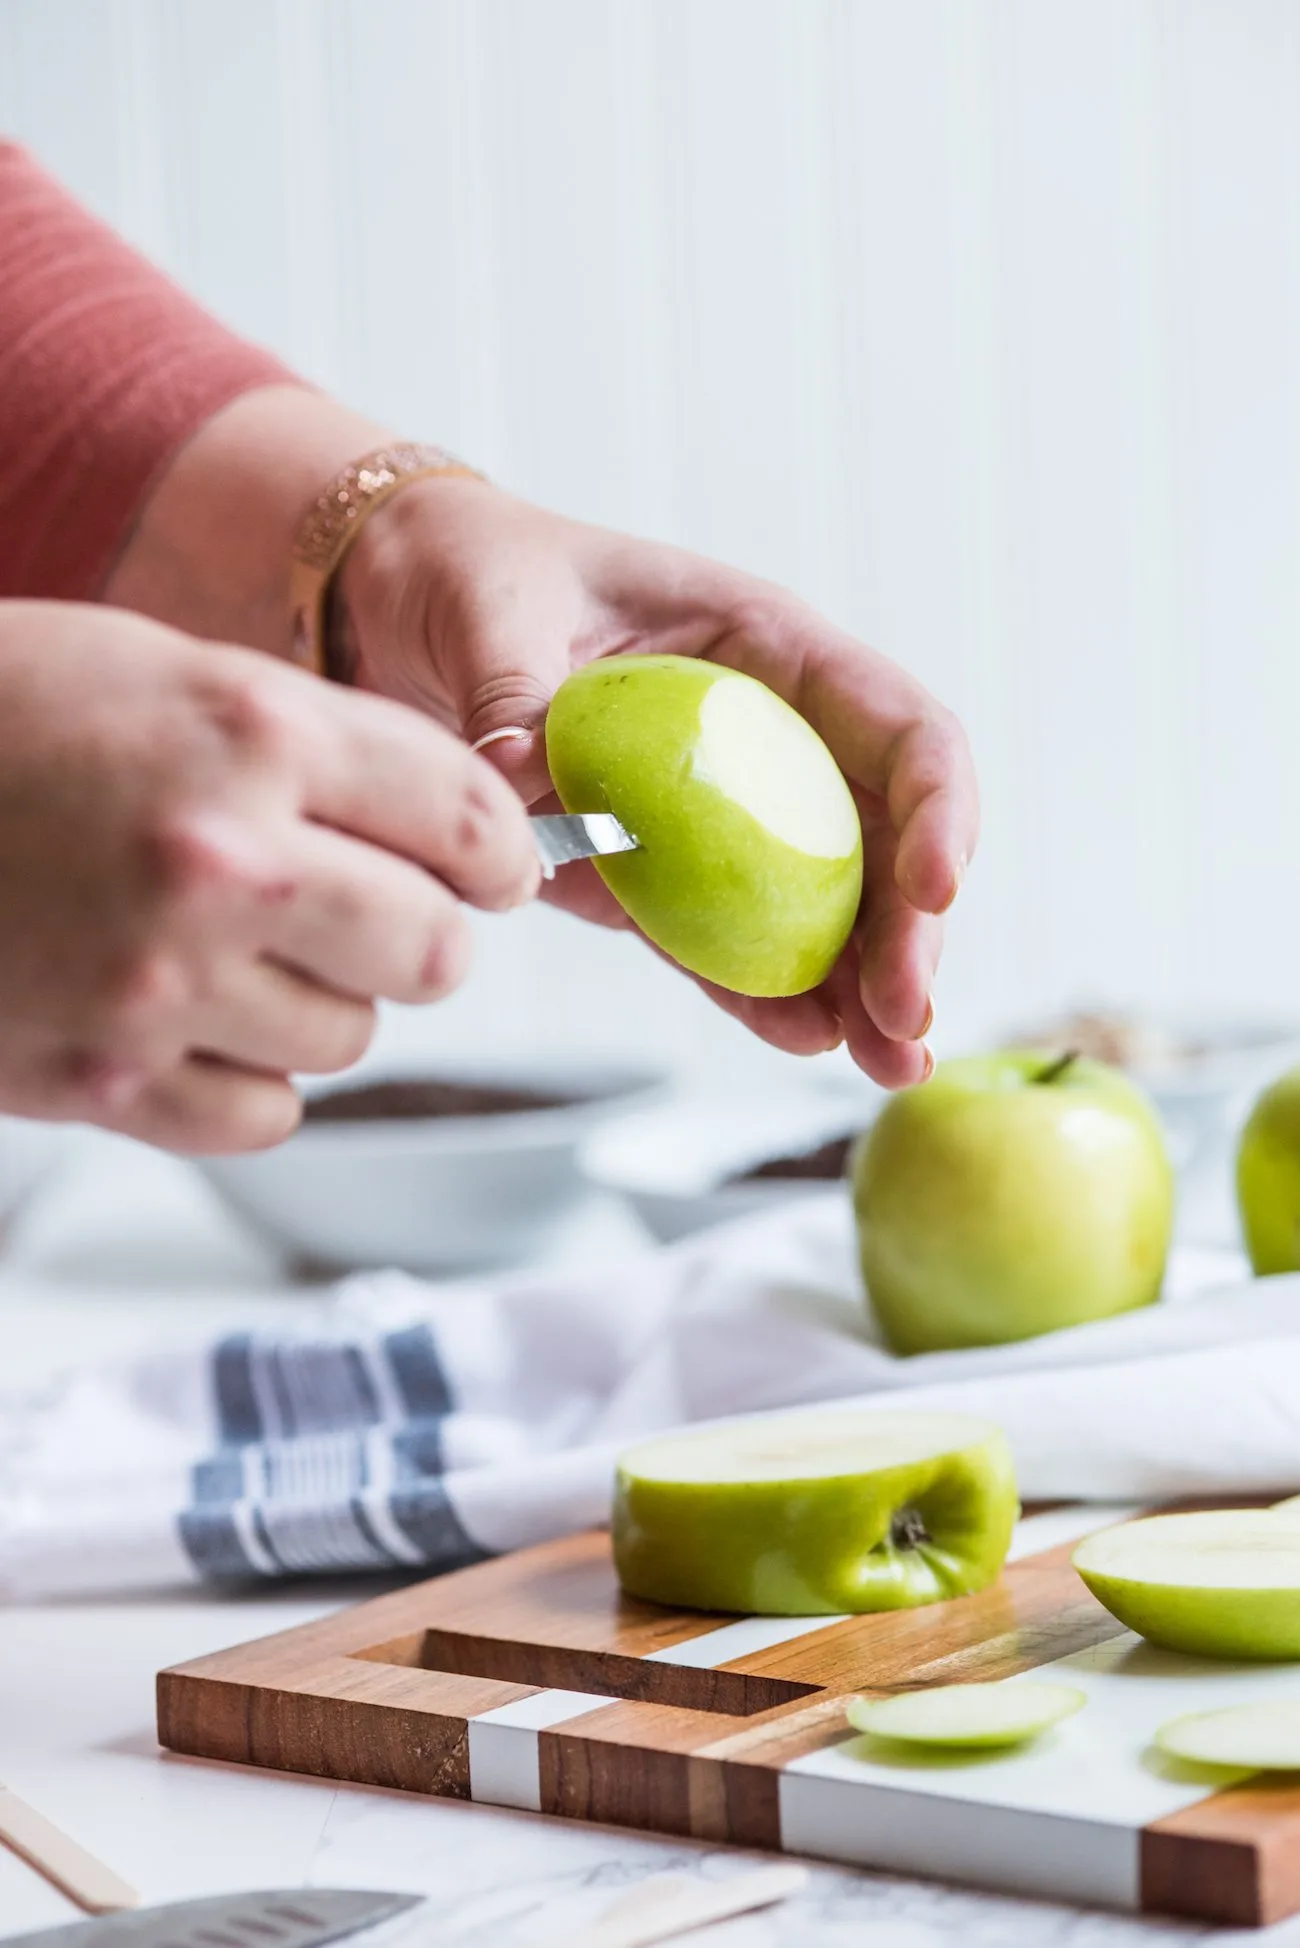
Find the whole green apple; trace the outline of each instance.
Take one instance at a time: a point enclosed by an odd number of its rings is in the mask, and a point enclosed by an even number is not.
[[[602,878],[640,929],[680,965],[721,987],[750,996],[787,996],[818,986],[834,965],[857,917],[862,883],[862,827],[850,789],[820,737],[793,709],[755,679],[691,657],[620,655],[593,662],[566,679],[551,702],[546,724],[547,759],[557,792],[568,813],[613,812],[639,843],[638,849],[595,861]]]
[[[851,1171],[864,1286],[887,1339],[896,1352],[912,1353],[1008,1342],[1108,1316],[1153,1302],[1160,1290],[1172,1227],[1174,1184],[1158,1121],[1146,1098],[1118,1071],[1092,1060],[1009,1052],[942,1062],[930,1080],[892,1098],[856,1147]]]
[[[1096,1532],[1077,1546],[1071,1560],[1088,1588],[1119,1621],[1153,1643],[1191,1655],[1235,1659],[1291,1661],[1300,1658],[1300,1527],[1292,1515],[1257,1509],[1183,1513],[1143,1518]]]
[[[1243,1129],[1237,1153],[1236,1178],[1238,1204],[1244,1238],[1254,1272],[1259,1276],[1300,1269],[1300,1071],[1299,1067],[1283,1075],[1259,1096]]]
[[[623,1454],[618,1461],[612,1522],[615,1563],[622,1587],[632,1595],[677,1607],[777,1615],[839,1614],[909,1608],[982,1589],[996,1578],[1007,1552],[1019,1506],[1008,1443],[996,1425],[973,1416],[843,1409],[802,1409],[751,1417],[652,1438]]]

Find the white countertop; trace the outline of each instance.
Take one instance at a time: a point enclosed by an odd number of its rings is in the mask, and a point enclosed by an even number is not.
[[[354,1885],[425,1892],[428,1907],[357,1940],[370,1943],[540,1944],[565,1940],[631,1879],[668,1869],[724,1874],[744,1863],[736,1853],[505,1811],[177,1758],[159,1752],[153,1733],[153,1676],[160,1667],[319,1615],[376,1588],[351,1581],[235,1599],[180,1593],[0,1610],[0,1778],[139,1887],[148,1903],[259,1886]],[[0,1267],[0,1326],[5,1383],[41,1377],[75,1360],[156,1344],[295,1305],[273,1265],[226,1222],[203,1185],[181,1165],[107,1141],[91,1143],[68,1179],[19,1231]],[[964,1948],[1052,1942],[1075,1948],[1119,1948],[1200,1941],[1211,1931],[1074,1911],[819,1867],[804,1894],[779,1910],[721,1924],[692,1938],[742,1948],[805,1947],[917,1948],[960,1940]],[[0,1849],[0,1937],[80,1918],[71,1906],[13,1856]],[[1216,1942],[1300,1943],[1300,1920],[1265,1933],[1214,1935]],[[606,1237],[629,1234],[619,1213],[594,1210],[588,1222]]]

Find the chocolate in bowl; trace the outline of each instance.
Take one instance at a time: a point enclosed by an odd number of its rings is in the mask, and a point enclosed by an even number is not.
[[[659,1087],[661,1076],[596,1057],[536,1058],[521,1053],[461,1061],[449,1053],[424,1066],[417,1058],[312,1082],[303,1128],[273,1150],[203,1160],[199,1167],[221,1197],[290,1263],[331,1270],[392,1267],[444,1276],[524,1262],[551,1245],[591,1195],[577,1162],[578,1145],[595,1125]]]
[[[844,1176],[855,1137],[847,1135],[832,1139],[810,1150],[768,1159],[740,1173],[736,1173],[723,1180],[727,1186],[762,1181],[837,1181]]]
[[[393,1080],[346,1086],[314,1096],[305,1104],[303,1120],[308,1123],[417,1120],[507,1115],[573,1107],[590,1099],[585,1096],[430,1079]]]

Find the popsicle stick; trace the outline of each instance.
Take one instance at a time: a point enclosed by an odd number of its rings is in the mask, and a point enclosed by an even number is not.
[[[771,1865],[715,1882],[703,1882],[679,1876],[652,1877],[621,1898],[590,1928],[569,1939],[567,1948],[640,1948],[779,1901],[800,1890],[809,1879],[806,1867]]]
[[[70,1899],[92,1915],[136,1908],[140,1901],[138,1892],[5,1786],[0,1786],[0,1839]]]

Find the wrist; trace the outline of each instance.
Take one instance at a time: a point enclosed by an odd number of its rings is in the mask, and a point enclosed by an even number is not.
[[[501,491],[485,479],[447,473],[414,479],[371,515],[355,539],[332,582],[327,617],[330,672],[358,686],[430,711],[455,728],[457,720],[445,666],[454,649],[457,571],[464,514],[476,517],[486,500],[501,500]]]
[[[104,599],[206,638],[236,642],[288,658],[294,649],[288,568],[304,511],[342,466],[388,439],[385,429],[307,387],[283,384],[246,393],[208,420],[177,454],[157,484],[105,588]]]

